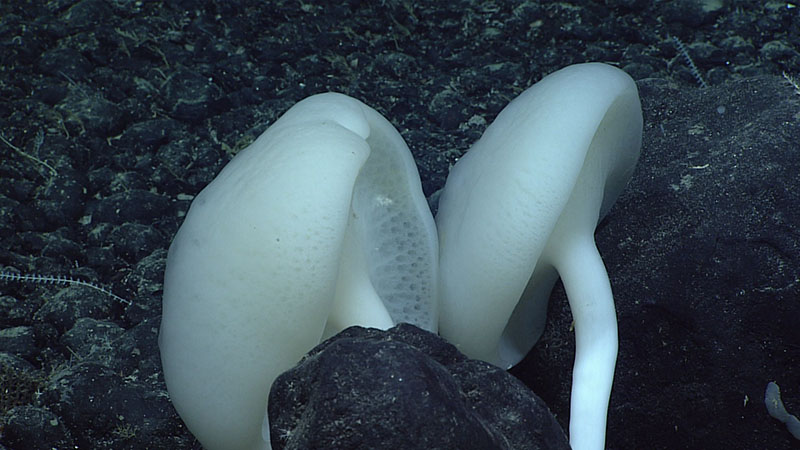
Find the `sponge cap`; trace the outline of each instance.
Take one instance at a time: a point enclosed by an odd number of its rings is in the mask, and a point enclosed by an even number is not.
[[[163,311],[159,342],[165,379],[173,403],[189,429],[207,449],[269,449],[269,442],[262,437],[268,392],[272,381],[318,343],[327,325],[331,334],[346,326],[359,325],[388,328],[401,318],[435,331],[436,235],[410,152],[396,130],[375,111],[353,98],[331,93],[313,96],[295,105],[252,144],[237,155],[195,199],[170,248],[164,282]],[[391,274],[375,278],[364,272],[373,266],[382,273],[409,269],[404,275]],[[398,303],[413,299],[410,314]],[[398,293],[392,291],[396,280],[405,280]]]

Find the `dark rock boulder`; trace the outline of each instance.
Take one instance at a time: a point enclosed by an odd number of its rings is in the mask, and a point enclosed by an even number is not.
[[[273,449],[387,449],[410,448],[443,449],[568,449],[567,438],[547,407],[532,391],[501,369],[484,362],[469,359],[439,337],[408,324],[402,324],[387,331],[352,327],[316,347],[294,368],[281,375],[273,384],[269,399],[270,430]]]

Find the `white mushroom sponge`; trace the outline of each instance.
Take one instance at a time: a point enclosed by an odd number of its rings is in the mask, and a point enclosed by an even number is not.
[[[440,334],[469,356],[507,367],[517,363],[540,337],[545,322],[547,302],[555,280],[560,276],[564,284],[575,322],[576,344],[570,419],[570,443],[575,450],[604,448],[607,409],[617,353],[617,333],[615,309],[606,270],[595,246],[593,234],[599,220],[606,213],[631,176],[641,148],[642,116],[636,85],[625,72],[605,64],[591,63],[569,66],[543,78],[504,108],[478,141],[453,167],[443,190],[436,219],[440,245]]]
[[[435,332],[437,327],[436,288],[436,232],[412,157],[400,135],[382,116],[359,101],[340,94],[327,93],[309,97],[292,107],[250,146],[239,153],[196,198],[170,248],[164,282],[163,311],[159,342],[164,373],[171,400],[189,429],[207,449],[269,449],[265,416],[268,391],[276,376],[292,366],[326,334],[333,334],[352,324],[387,329],[402,320]]]

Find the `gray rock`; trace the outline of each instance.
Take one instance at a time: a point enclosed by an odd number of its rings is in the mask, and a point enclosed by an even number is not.
[[[273,384],[269,399],[269,422],[273,449],[388,449],[411,448],[441,449],[568,449],[567,438],[545,404],[524,385],[501,369],[481,361],[471,360],[457,351],[455,347],[435,335],[408,324],[402,324],[387,331],[352,327],[316,347],[294,368],[281,375]]]

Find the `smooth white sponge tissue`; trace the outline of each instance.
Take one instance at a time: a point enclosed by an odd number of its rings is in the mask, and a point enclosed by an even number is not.
[[[355,324],[385,328],[396,323],[390,312],[398,306],[384,304],[381,279],[373,280],[367,272],[374,258],[392,259],[384,251],[405,255],[414,248],[421,256],[414,270],[403,276],[418,280],[415,292],[402,295],[416,299],[419,313],[406,317],[435,332],[436,234],[410,153],[397,131],[375,111],[355,99],[331,92],[310,97],[293,106],[250,146],[239,153],[196,198],[170,248],[164,282],[163,311],[159,342],[164,373],[171,400],[189,429],[207,449],[269,449],[271,444],[262,436],[262,426],[266,428],[266,401],[272,381],[318,343],[327,325],[331,333]],[[372,241],[372,223],[406,221],[414,236],[399,235]],[[362,207],[378,199],[380,208]],[[373,156],[383,163],[368,163]],[[391,270],[405,268],[396,263]],[[327,323],[335,316],[337,324]]]
[[[594,244],[593,231],[630,178],[641,148],[642,116],[636,85],[625,72],[602,63],[573,64],[545,77],[506,106],[471,149],[453,167],[440,198],[437,222],[440,246],[440,334],[466,354],[507,368],[519,361],[540,337],[546,317],[547,302],[554,283],[561,276],[575,321],[576,357],[574,366],[570,424],[570,443],[575,450],[600,449],[604,447],[606,413],[617,352],[616,314],[606,271]]]

